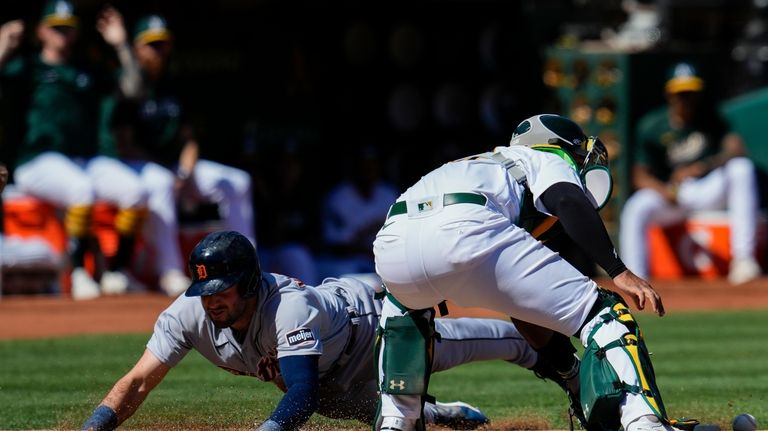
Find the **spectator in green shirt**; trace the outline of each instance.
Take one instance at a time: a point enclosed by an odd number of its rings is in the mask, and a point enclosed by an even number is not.
[[[761,269],[755,258],[758,200],[757,180],[753,163],[747,156],[741,137],[730,130],[728,125],[718,114],[714,105],[703,100],[704,81],[693,64],[682,62],[673,66],[665,88],[667,107],[647,113],[638,123],[636,145],[636,162],[632,172],[634,187],[638,190],[627,200],[621,215],[620,238],[621,256],[627,267],[641,277],[647,278],[649,274],[647,231],[651,224],[668,225],[682,221],[693,211],[727,209],[731,228],[730,239],[732,260],[728,277],[732,284],[746,283],[760,276]]]
[[[156,263],[161,289],[173,297],[185,290],[190,282],[184,272],[184,264],[178,239],[177,205],[193,206],[201,202],[217,203],[221,218],[227,229],[238,231],[255,244],[251,177],[247,172],[224,164],[200,158],[200,145],[188,118],[182,94],[168,68],[173,45],[173,36],[164,17],[157,15],[148,15],[138,20],[133,35],[133,52],[140,65],[142,83],[137,97],[123,94],[124,101],[112,104],[116,112],[128,103],[136,105],[138,121],[132,146],[117,151],[113,135],[102,133],[102,151],[119,153],[120,158],[138,172],[149,197],[150,216],[147,237],[159,256]],[[107,119],[113,114],[106,112]]]
[[[122,24],[122,16],[111,7],[103,10],[97,23],[97,29],[107,43],[115,49],[123,71],[119,83],[75,63],[73,59],[74,47],[79,35],[80,23],[72,4],[66,0],[55,0],[47,2],[35,31],[41,47],[37,56],[12,56],[20,45],[24,32],[24,23],[20,20],[9,21],[0,27],[0,70],[3,88],[16,90],[20,97],[15,103],[26,112],[24,138],[18,153],[14,175],[15,184],[21,191],[65,208],[65,227],[70,238],[71,286],[74,299],[89,299],[102,294],[113,294],[125,292],[133,282],[126,269],[133,251],[135,233],[141,228],[146,206],[147,196],[134,172],[118,160],[97,156],[97,126],[101,97],[119,86],[122,92],[135,93],[138,87],[138,72]],[[84,267],[84,254],[94,242],[90,232],[91,209],[96,199],[112,202],[120,208],[115,222],[120,239],[117,253],[98,284]]]

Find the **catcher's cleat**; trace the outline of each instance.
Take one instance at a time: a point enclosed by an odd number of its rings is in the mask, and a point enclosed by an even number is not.
[[[681,418],[670,419],[669,422],[674,428],[685,431],[692,431],[701,423],[696,419],[691,419],[682,417]]]
[[[626,431],[683,431],[683,428],[679,428],[663,421],[654,415],[644,415],[631,423],[626,427]]]
[[[573,421],[575,417],[581,428],[588,431],[592,431],[587,425],[587,421],[581,406],[580,397],[576,388],[572,390],[568,383],[573,382],[578,382],[579,375],[578,373],[580,361],[574,354],[575,362],[573,369],[565,376],[558,372],[548,363],[540,358],[537,362],[530,370],[538,377],[544,380],[550,380],[556,383],[566,392],[569,402],[569,407],[568,411],[570,419],[570,429],[574,430]]]
[[[434,424],[443,426],[457,430],[470,430],[475,429],[490,422],[486,415],[482,411],[475,407],[463,402],[459,401],[448,403],[435,402]]]
[[[395,417],[384,417],[381,424],[380,431],[415,431],[416,427],[415,420]]]

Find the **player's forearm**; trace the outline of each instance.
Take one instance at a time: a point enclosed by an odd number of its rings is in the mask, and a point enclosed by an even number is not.
[[[297,355],[280,358],[279,362],[282,375],[286,385],[287,391],[269,418],[258,430],[264,431],[285,431],[297,429],[306,422],[318,407],[319,397],[319,384],[318,355]]]
[[[187,139],[180,153],[177,174],[180,178],[185,179],[192,175],[194,168],[197,163],[199,156],[199,145],[197,141],[193,139]]]
[[[119,79],[119,84],[121,92],[126,98],[133,99],[139,97],[143,82],[139,64],[132,52],[130,48],[127,44],[121,44],[115,48],[119,62],[121,67],[121,71]]]
[[[81,430],[94,431],[110,431],[116,428],[120,424],[132,416],[145,399],[151,390],[153,385],[140,379],[132,378],[129,374],[118,381],[83,426]]]
[[[133,379],[127,376],[115,383],[115,385],[102,402],[101,404],[110,407],[117,413],[118,423],[122,423],[133,415],[149,394],[152,388],[147,382],[139,379]]]
[[[311,416],[317,408],[318,404],[317,386],[305,383],[298,383],[293,385],[283,397],[275,410],[270,416],[267,422],[273,422],[281,427],[278,430],[283,431],[294,430],[300,428]],[[271,428],[264,428],[270,431]]]
[[[618,256],[600,216],[578,186],[567,183],[559,183],[554,185],[542,194],[541,199],[544,204],[554,215],[558,217],[566,233],[588,254],[590,258],[607,272],[612,278],[627,269]]]

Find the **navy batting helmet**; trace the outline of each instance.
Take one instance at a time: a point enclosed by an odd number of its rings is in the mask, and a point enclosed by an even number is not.
[[[248,239],[240,233],[232,231],[220,231],[209,234],[198,243],[190,254],[188,265],[193,282],[186,292],[185,296],[203,296],[215,294],[231,287],[237,284],[242,297],[247,298],[256,294],[262,278],[259,261],[254,247]]]

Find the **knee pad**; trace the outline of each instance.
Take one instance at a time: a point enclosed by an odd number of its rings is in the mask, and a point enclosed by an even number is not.
[[[382,366],[384,377],[381,383],[380,391],[394,395],[426,395],[434,350],[434,340],[436,335],[434,323],[434,309],[429,309],[413,311],[403,316],[388,317],[384,328],[379,328],[380,332],[377,345],[378,356],[382,357]]]
[[[664,422],[668,422],[665,409],[655,380],[655,376],[649,354],[638,326],[626,305],[612,296],[603,297],[605,305],[610,307],[610,312],[600,315],[601,321],[591,331],[587,339],[587,346],[582,358],[580,373],[580,396],[583,409],[588,423],[606,429],[617,429],[621,426],[619,412],[620,404],[627,393],[641,395],[654,414]],[[631,385],[623,381],[607,358],[606,352],[612,349],[620,349],[626,354],[633,366],[633,371],[637,377],[638,385]],[[601,347],[594,338],[597,333],[604,325],[614,320],[622,324],[628,330],[623,335]]]
[[[539,355],[539,358],[549,364],[553,369],[562,374],[566,374],[572,371],[575,376],[574,364],[578,364],[578,359],[573,356],[578,351],[571,342],[569,337],[555,331],[548,343],[539,349],[535,349]]]

